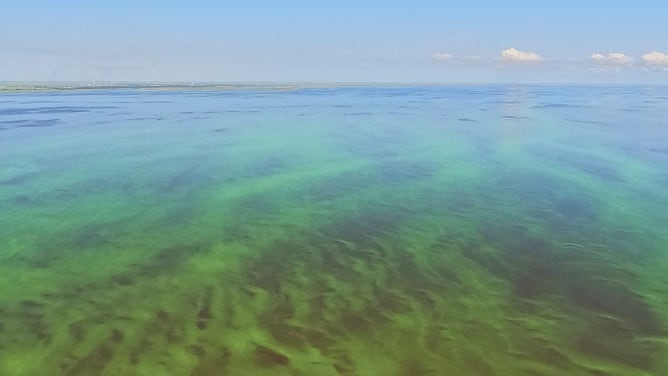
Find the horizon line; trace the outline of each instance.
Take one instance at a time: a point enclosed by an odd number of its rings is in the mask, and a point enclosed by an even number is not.
[[[0,80],[0,91],[13,88],[27,90],[32,89],[28,86],[39,85],[47,89],[83,89],[148,87],[159,88],[163,87],[196,88],[202,88],[219,86],[236,87],[250,87],[257,86],[262,87],[309,86],[313,87],[342,86],[358,87],[363,86],[463,86],[496,85],[539,86],[668,86],[664,83],[628,82],[524,82],[502,81],[370,81],[202,81],[180,80],[111,80],[107,81],[89,80]]]

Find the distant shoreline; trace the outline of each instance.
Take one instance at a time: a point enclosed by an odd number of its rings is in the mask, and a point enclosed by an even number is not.
[[[223,91],[232,90],[246,90],[250,89],[259,90],[290,90],[297,89],[308,86],[289,84],[262,84],[248,83],[238,84],[216,83],[105,83],[52,82],[0,82],[0,93],[66,91],[105,90],[125,89],[136,90],[219,90]]]
[[[154,90],[159,91],[172,90],[176,91],[185,90],[220,91],[249,90],[287,91],[312,88],[318,89],[367,87],[385,87],[389,88],[410,87],[495,86],[562,86],[585,87],[595,86],[604,87],[653,86],[668,86],[659,84],[598,83],[463,83],[394,82],[367,82],[319,83],[315,82],[273,83],[250,82],[246,83],[211,83],[157,82],[102,82],[98,83],[82,82],[36,82],[0,81],[0,93],[43,92],[52,92],[98,90]]]
[[[455,84],[433,83],[380,83],[370,82],[348,83],[328,83],[288,82],[284,83],[256,82],[213,83],[201,82],[197,83],[175,82],[102,82],[98,83],[76,82],[0,82],[0,93],[5,92],[63,91],[96,90],[121,89],[152,90],[219,90],[223,91],[234,90],[295,90],[307,88],[324,88],[363,87],[395,87],[418,86],[449,86],[482,85],[486,84],[471,84],[461,83]]]

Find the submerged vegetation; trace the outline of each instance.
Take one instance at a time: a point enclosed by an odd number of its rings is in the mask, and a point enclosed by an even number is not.
[[[178,91],[97,90],[81,92],[3,94],[0,100],[0,272],[0,374],[13,375],[443,375],[659,375],[668,372],[668,229],[668,155],[662,149],[668,140],[668,101],[655,87],[583,88],[573,97],[566,87],[520,86],[466,87],[330,88],[290,90]]]

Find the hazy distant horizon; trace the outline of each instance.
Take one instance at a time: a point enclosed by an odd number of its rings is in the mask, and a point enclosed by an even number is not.
[[[149,86],[177,86],[181,87],[196,86],[204,87],[209,86],[267,86],[271,87],[290,86],[319,87],[330,86],[334,87],[339,86],[463,86],[510,86],[514,85],[521,86],[668,86],[668,83],[607,82],[500,82],[434,82],[406,81],[402,82],[382,81],[288,81],[168,81],[135,80],[129,81],[52,81],[25,80],[21,81],[0,81],[0,86],[17,86],[40,85],[48,86],[67,85],[77,85],[76,88],[104,86],[139,86],[144,85]]]

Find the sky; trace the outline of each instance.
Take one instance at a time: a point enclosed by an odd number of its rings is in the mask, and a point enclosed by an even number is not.
[[[0,81],[169,81],[192,82],[393,82],[450,83],[510,82],[527,83],[651,83],[668,84],[668,1],[662,0],[330,0],[110,0],[104,1],[58,0],[4,0],[0,12]]]

